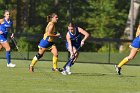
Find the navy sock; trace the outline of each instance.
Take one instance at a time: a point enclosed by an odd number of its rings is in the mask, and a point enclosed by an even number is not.
[[[10,51],[6,51],[6,55],[7,63],[10,64],[11,62],[11,60]]]
[[[67,66],[71,67],[73,62],[73,59],[69,60],[69,63],[67,64]]]

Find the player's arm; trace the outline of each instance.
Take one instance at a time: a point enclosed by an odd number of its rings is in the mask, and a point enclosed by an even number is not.
[[[12,35],[11,33],[11,38],[15,37],[14,36],[14,32],[13,21],[11,27],[11,31]]]
[[[79,27],[78,26],[78,30],[82,35],[83,33],[84,37],[81,42],[81,46],[83,46],[85,41],[86,41],[89,36],[88,32],[87,32],[83,29]]]
[[[136,36],[140,35],[140,23],[137,29]]]
[[[48,28],[48,33],[47,31],[48,36],[59,37],[61,35],[59,34],[51,34],[51,31],[53,31],[54,25],[55,24],[51,24]]]
[[[3,22],[3,19],[0,19],[0,24],[4,23]],[[3,34],[2,30],[1,32],[1,27],[0,29],[0,34]]]
[[[66,37],[66,39],[68,43],[68,48],[71,55],[73,55],[73,51],[71,42],[69,34],[67,32]]]
[[[3,19],[0,19],[0,24],[1,24],[5,21]]]

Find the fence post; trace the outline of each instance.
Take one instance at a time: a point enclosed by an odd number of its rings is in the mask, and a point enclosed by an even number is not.
[[[27,60],[29,60],[29,43],[28,45],[27,56]]]
[[[108,62],[110,65],[110,57],[111,47],[110,40],[109,42],[109,49],[108,58]]]

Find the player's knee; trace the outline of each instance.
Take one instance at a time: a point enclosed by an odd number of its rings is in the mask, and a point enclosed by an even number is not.
[[[129,60],[135,59],[134,58],[132,55],[131,57],[127,57],[128,61]]]
[[[54,54],[53,56],[57,58],[58,58],[58,54]]]
[[[39,60],[43,55],[44,54],[39,54],[39,52],[36,56],[37,59]]]
[[[131,60],[135,58],[134,57],[131,57],[127,60]]]
[[[4,50],[9,51],[12,49],[9,47]]]

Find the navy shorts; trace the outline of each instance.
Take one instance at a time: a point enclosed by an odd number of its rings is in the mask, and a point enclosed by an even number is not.
[[[80,43],[72,43],[72,47],[75,47],[77,50],[80,46]],[[66,48],[68,51],[68,42],[66,42]]]

